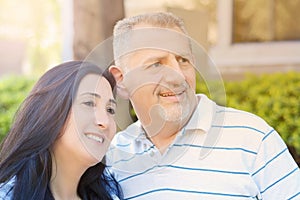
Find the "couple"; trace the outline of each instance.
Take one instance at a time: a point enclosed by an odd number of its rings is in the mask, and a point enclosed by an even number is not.
[[[257,116],[241,111],[219,106],[205,96],[195,94],[196,80],[195,68],[200,58],[192,51],[193,43],[188,37],[182,21],[172,14],[166,13],[153,13],[127,18],[117,23],[114,30],[114,50],[115,64],[109,68],[110,73],[104,72],[91,63],[75,61],[66,63],[49,70],[38,82],[20,108],[10,132],[1,147],[0,162],[0,196],[6,199],[5,194],[11,195],[16,199],[176,199],[298,199],[300,195],[300,174],[299,169],[276,131]],[[114,83],[111,73],[116,80],[118,95],[129,99],[139,120],[114,137],[115,129],[114,115],[116,106],[113,93]],[[113,137],[111,148],[106,152]],[[106,168],[103,163],[105,154]]]

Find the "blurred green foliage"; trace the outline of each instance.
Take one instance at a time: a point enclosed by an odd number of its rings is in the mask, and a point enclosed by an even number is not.
[[[14,116],[14,115],[18,108],[20,104],[25,98],[29,92],[33,85],[36,79],[23,76],[9,76],[0,79],[0,142],[9,130],[10,126],[10,125]]]

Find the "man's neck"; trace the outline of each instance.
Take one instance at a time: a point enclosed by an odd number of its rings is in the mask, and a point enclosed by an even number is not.
[[[179,125],[181,124],[167,123],[159,131],[154,133],[149,130],[150,129],[146,130],[147,138],[155,145],[158,150],[159,148],[160,153],[163,154],[168,147],[172,144],[181,128],[183,127]]]

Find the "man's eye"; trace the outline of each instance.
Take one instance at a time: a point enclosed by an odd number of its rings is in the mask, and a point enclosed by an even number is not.
[[[178,57],[177,60],[179,63],[189,63],[189,60],[185,58],[181,57]]]
[[[84,105],[91,107],[95,107],[97,105],[92,101],[86,101],[88,102],[83,102]]]
[[[107,112],[113,115],[115,114],[115,109],[111,107],[108,107],[107,110]]]

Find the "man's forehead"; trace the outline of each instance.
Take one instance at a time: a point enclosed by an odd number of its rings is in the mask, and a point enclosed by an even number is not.
[[[129,56],[135,56],[144,57],[145,59],[158,58],[163,58],[169,54],[169,53],[173,53],[173,54],[177,55],[177,53],[171,52],[164,49],[150,48],[144,48],[142,49],[138,49],[131,52],[125,55],[124,56],[124,57]]]
[[[156,51],[154,50],[166,51],[171,52],[177,55],[191,55],[190,41],[189,37],[184,34],[174,30],[163,28],[155,28],[151,27],[149,28],[140,28],[134,29],[121,35],[116,37],[116,40],[122,39],[122,41],[117,48],[115,58],[119,59],[119,58],[132,52],[137,52],[137,50],[148,50]]]

